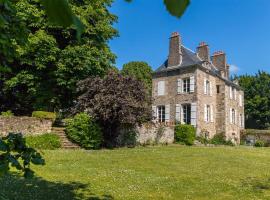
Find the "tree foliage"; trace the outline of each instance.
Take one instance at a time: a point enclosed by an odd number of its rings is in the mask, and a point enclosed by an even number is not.
[[[253,76],[249,75],[245,75],[238,77],[240,86],[244,89],[245,95],[245,112],[246,124],[246,128],[263,129],[265,129],[270,128],[270,89],[269,91],[270,85],[270,74],[263,72],[259,71],[256,75]]]
[[[144,83],[147,89],[151,92],[152,88],[152,68],[145,62],[139,62],[133,61],[135,62],[130,62],[123,65],[122,72],[123,75],[126,75],[131,76]]]
[[[25,178],[31,178],[34,174],[34,172],[30,169],[30,165],[32,164],[39,165],[44,165],[45,161],[42,157],[40,153],[39,153],[34,149],[27,146],[25,140],[22,136],[21,134],[17,134],[11,133],[7,136],[2,138],[0,138],[0,175],[2,175],[9,172],[11,166],[22,172],[23,172]]]
[[[84,111],[95,118],[102,126],[104,130],[104,136],[105,142],[113,142],[118,133],[118,129],[123,126],[133,126],[151,118],[151,110],[149,106],[149,96],[146,91],[144,84],[132,77],[122,75],[111,70],[104,78],[96,77],[88,78],[80,82],[78,85],[80,95],[78,99],[75,111],[79,112]]]
[[[0,98],[0,105],[2,105],[2,110],[12,110],[17,114],[29,114],[34,110],[43,110],[52,111],[69,107],[76,97],[76,85],[79,80],[82,80],[91,75],[100,76],[104,75],[113,64],[115,60],[115,55],[111,52],[107,42],[117,35],[117,31],[111,25],[118,19],[107,10],[113,0],[86,0],[82,2],[74,1],[70,1],[70,6],[74,14],[79,17],[84,25],[84,31],[79,42],[76,38],[76,30],[72,27],[62,28],[51,24],[47,18],[45,12],[42,8],[42,0],[33,1],[29,0],[21,0],[16,3],[12,3],[14,10],[14,18],[24,25],[29,33],[25,38],[26,42],[21,44],[17,41],[14,46],[14,53],[11,53],[12,59],[5,55],[3,55],[0,62],[5,63],[6,72],[2,73],[0,83],[2,83]],[[6,30],[1,32],[0,36],[5,34]],[[8,50],[9,44],[4,47]],[[15,29],[14,34],[19,31]],[[17,35],[11,37],[13,38]]]

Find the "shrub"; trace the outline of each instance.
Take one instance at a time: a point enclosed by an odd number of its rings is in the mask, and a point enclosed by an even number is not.
[[[55,121],[56,117],[56,113],[52,112],[40,111],[35,111],[32,113],[32,117],[34,117],[42,119],[48,119],[50,120]]]
[[[61,144],[59,136],[55,134],[42,134],[44,135],[32,136],[28,136],[26,137],[26,141],[27,145],[33,148],[40,149],[48,150],[52,150],[57,149],[61,147]]]
[[[11,110],[9,110],[5,112],[1,112],[1,116],[5,117],[9,117],[14,116],[14,115]]]
[[[235,145],[231,142],[233,141],[228,140],[227,141],[224,135],[225,134],[220,133],[215,135],[214,136],[210,141],[211,144],[220,145],[228,145],[233,146]]]
[[[194,144],[195,136],[196,136],[195,129],[192,125],[182,125],[180,124],[175,126],[175,141],[176,143],[180,143],[188,145],[192,145]]]
[[[254,145],[256,147],[264,147],[266,145],[264,141],[262,140],[257,140]]]
[[[101,128],[100,127],[88,114],[84,113],[80,113],[80,114],[75,115],[75,117],[71,119],[67,119],[66,122],[67,125],[66,130],[67,136],[72,140],[77,143],[82,147],[86,149],[99,149],[103,140]]]

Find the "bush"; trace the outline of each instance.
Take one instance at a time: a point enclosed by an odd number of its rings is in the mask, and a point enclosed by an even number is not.
[[[31,147],[34,148],[38,149],[51,150],[57,149],[61,147],[61,144],[59,136],[55,134],[42,134],[44,135],[32,136],[27,136],[26,139],[26,144]]]
[[[71,119],[67,119],[66,122],[67,125],[66,130],[67,136],[73,141],[77,143],[82,147],[86,149],[99,149],[101,145],[103,140],[102,133],[100,126],[88,115],[85,113],[82,113],[75,115],[75,117]]]
[[[188,145],[192,145],[194,144],[195,136],[196,136],[195,129],[192,125],[182,125],[180,124],[175,126],[175,141],[176,143],[180,143]]]
[[[262,140],[257,140],[254,145],[256,147],[262,147],[266,146],[265,142]]]
[[[10,117],[14,116],[14,115],[11,110],[9,110],[5,112],[1,112],[1,116],[6,117]]]
[[[224,135],[224,134],[221,133],[219,134],[214,135],[214,136],[210,141],[211,144],[220,145],[228,145],[233,146],[235,145],[231,142],[233,141],[228,140],[227,141]]]
[[[56,113],[52,112],[40,111],[35,111],[32,113],[32,117],[34,117],[42,119],[48,119],[50,120],[55,121],[56,117]]]

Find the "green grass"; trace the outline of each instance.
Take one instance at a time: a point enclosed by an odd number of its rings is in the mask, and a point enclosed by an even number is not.
[[[46,134],[30,136],[26,136],[26,144],[31,147],[36,149],[49,150],[53,150],[57,149],[61,147],[61,144],[59,136],[55,134],[51,133],[46,133]]]
[[[270,148],[222,147],[201,147],[165,146],[163,147],[149,147],[143,148],[89,151],[78,150],[70,151],[66,150],[48,151],[44,151],[44,156],[47,162],[46,166],[42,167],[34,167],[38,178],[31,180],[25,180],[15,175],[6,176],[4,179],[0,180],[0,196],[10,199],[33,199],[37,200],[62,199],[121,199],[126,200],[133,199],[135,200],[144,199],[192,199],[199,200],[203,199],[207,200],[212,199],[241,199],[245,200],[254,199],[270,199]]]

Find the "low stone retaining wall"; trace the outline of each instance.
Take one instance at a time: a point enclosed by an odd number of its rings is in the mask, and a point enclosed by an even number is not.
[[[156,143],[165,144],[169,144],[174,142],[174,126],[162,124],[154,123],[153,123],[142,124],[144,125],[137,127],[137,129],[138,134],[137,137],[137,142],[141,144],[147,144]]]
[[[24,135],[38,135],[46,133],[50,133],[52,128],[52,121],[50,120],[42,119],[31,117],[19,117],[13,116],[11,117],[0,117],[0,135],[5,136],[3,135],[7,135],[10,132],[18,133],[22,133]]]
[[[245,129],[247,130],[243,130],[241,134],[241,141],[248,145],[254,145],[257,140],[261,140],[270,145],[270,130],[263,130],[249,129]]]

